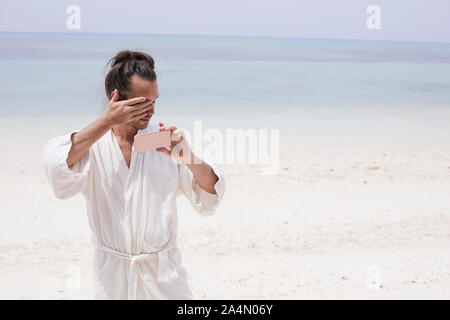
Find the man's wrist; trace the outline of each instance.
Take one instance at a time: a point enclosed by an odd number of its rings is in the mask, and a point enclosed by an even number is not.
[[[197,156],[194,152],[191,151],[190,153],[190,157],[187,158],[187,159],[184,157],[182,157],[182,161],[185,165],[189,167],[196,164],[202,164],[203,162],[201,158]]]
[[[101,122],[102,127],[104,127],[109,130],[110,129],[113,127],[114,123],[105,113],[99,119],[100,124]]]

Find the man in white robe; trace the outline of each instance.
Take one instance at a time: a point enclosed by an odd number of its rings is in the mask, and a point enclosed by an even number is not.
[[[135,152],[132,147],[129,166],[118,139],[119,133],[127,124],[117,122],[111,125],[114,112],[129,110],[129,106],[120,105],[115,91],[105,116],[81,131],[76,130],[48,141],[44,149],[44,163],[47,177],[57,198],[62,199],[68,198],[80,193],[85,196],[89,224],[95,249],[93,266],[95,299],[192,299],[193,295],[187,282],[187,273],[181,265],[181,256],[177,244],[177,210],[176,199],[180,194],[187,198],[198,213],[205,216],[213,214],[224,196],[225,188],[224,176],[219,168],[204,160],[202,164],[186,164],[179,159],[175,163],[166,150],[151,150],[140,153]],[[71,151],[77,133],[81,140],[84,134],[96,140],[80,158],[69,167]],[[173,127],[162,126],[147,117],[148,126],[136,130],[136,134],[167,130],[172,130],[172,137],[180,130]],[[212,185],[214,193],[208,192],[201,187],[197,181],[208,168],[217,177]],[[141,78],[132,79],[143,83],[148,101],[154,105],[157,95],[157,87],[149,88]],[[107,127],[104,120],[109,111],[110,121]],[[204,169],[203,173],[193,172]],[[205,166],[197,169],[193,166]],[[181,141],[178,135],[176,141]]]

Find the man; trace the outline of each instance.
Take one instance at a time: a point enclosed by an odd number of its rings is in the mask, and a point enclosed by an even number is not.
[[[94,257],[94,281],[95,299],[192,299],[192,293],[187,282],[187,273],[181,265],[181,255],[176,243],[177,215],[176,196],[183,195],[188,199],[198,213],[205,215],[213,214],[221,201],[225,190],[225,181],[220,169],[201,159],[192,152],[183,131],[173,126],[165,126],[161,123],[157,124],[151,119],[155,112],[155,102],[159,95],[153,59],[143,52],[121,51],[111,61],[111,69],[105,79],[106,94],[110,100],[104,114],[94,122],[82,130],[76,130],[48,141],[44,149],[44,162],[47,176],[56,196],[61,199],[68,198],[80,192],[85,196],[89,223],[95,248]],[[167,149],[163,148],[137,153],[133,150],[134,135],[153,131],[166,130],[171,131],[171,146]]]

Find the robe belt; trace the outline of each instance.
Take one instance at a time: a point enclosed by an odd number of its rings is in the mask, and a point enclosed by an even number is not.
[[[169,256],[171,250],[177,248],[173,245],[169,245],[149,253],[145,253],[134,255],[121,252],[102,245],[94,240],[93,241],[95,247],[100,250],[119,258],[129,261],[128,284],[128,299],[132,300],[136,299],[137,284],[138,278],[136,267],[136,263],[139,261],[146,261],[158,258],[158,263],[157,282],[164,283],[169,283],[177,278],[178,274],[176,266],[172,261]]]

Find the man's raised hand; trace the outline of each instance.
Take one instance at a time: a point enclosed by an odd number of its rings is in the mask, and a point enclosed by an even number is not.
[[[192,156],[193,156],[191,148],[186,138],[185,134],[183,130],[174,126],[166,126],[165,127],[163,123],[159,123],[159,131],[170,131],[171,133],[170,137],[171,141],[171,146],[168,148],[163,147],[155,149],[159,152],[161,152],[171,157],[175,161],[180,160],[186,164],[192,164]]]
[[[111,99],[108,104],[107,109],[104,115],[108,122],[114,125],[120,125],[135,121],[146,116],[146,114],[152,107],[152,102],[147,100],[145,97],[139,97],[133,98],[126,100],[119,101],[119,94],[116,88],[111,95]]]

